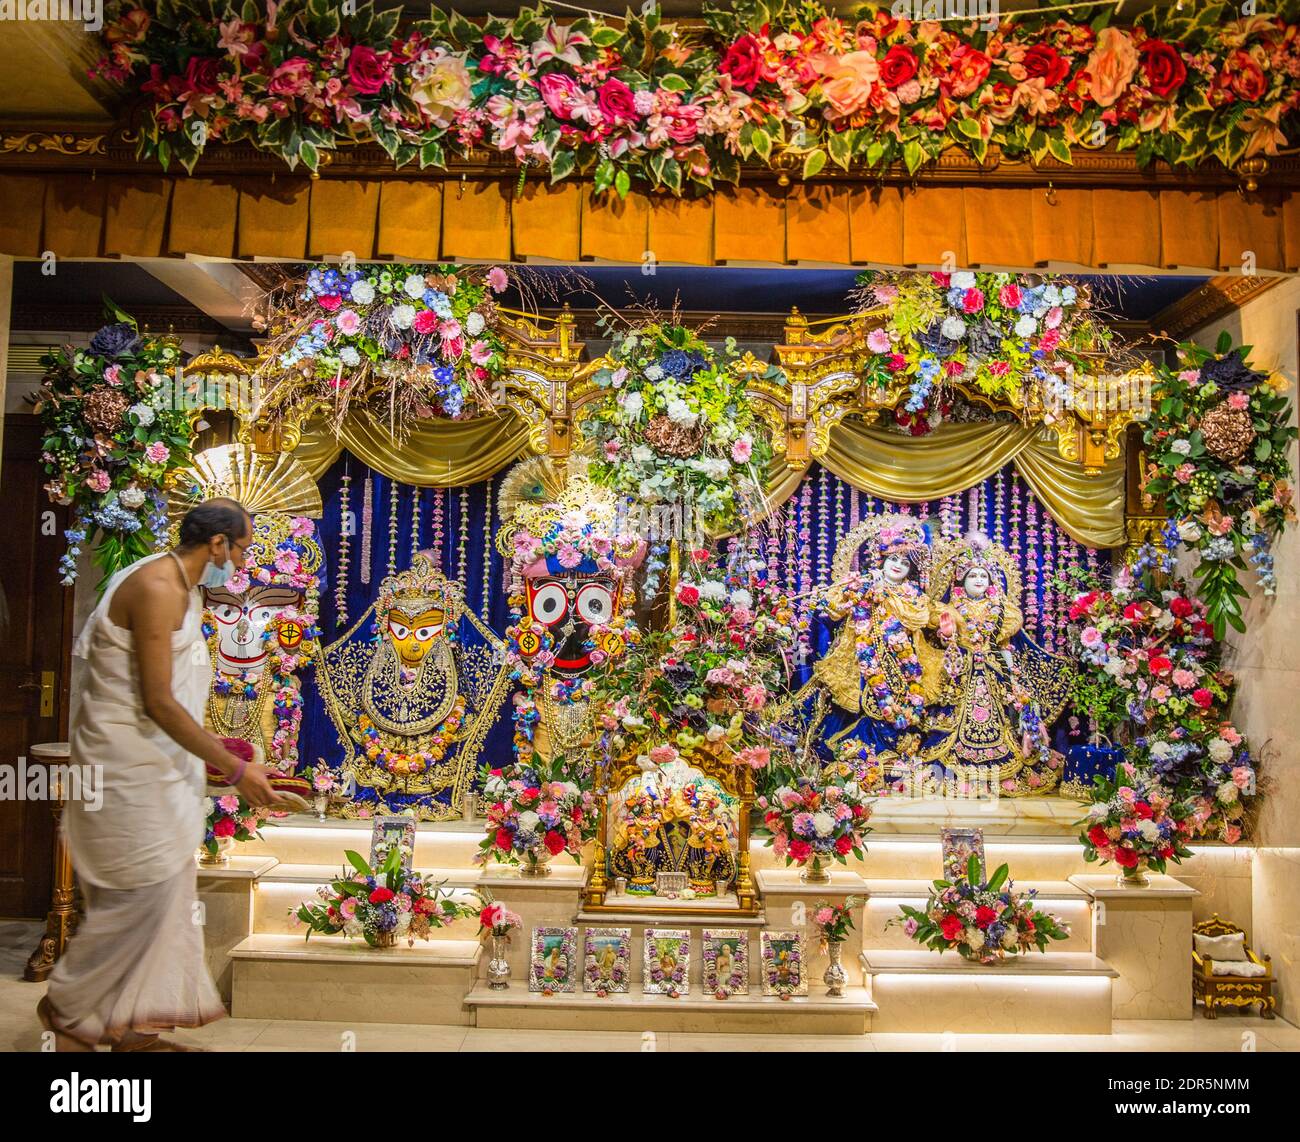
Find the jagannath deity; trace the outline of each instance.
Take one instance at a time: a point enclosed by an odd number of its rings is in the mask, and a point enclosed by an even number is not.
[[[635,597],[631,574],[644,558],[644,541],[620,529],[616,497],[609,491],[590,482],[584,458],[574,456],[563,469],[542,456],[520,463],[504,479],[498,502],[503,523],[497,537],[498,549],[506,561],[511,622],[506,634],[507,665],[520,688],[514,698],[515,758],[526,763],[534,752],[547,759],[563,755],[571,764],[585,765],[595,735],[590,704],[592,673],[621,658],[638,634],[633,612]]]
[[[344,750],[343,772],[355,789],[351,800],[340,809],[345,817],[369,816],[377,812],[409,812],[426,821],[459,817],[483,741],[507,690],[506,674],[495,660],[499,641],[464,604],[459,585],[445,578],[429,553],[420,552],[408,569],[382,580],[375,603],[345,635],[324,650],[318,675],[321,694]],[[476,631],[482,641],[469,646],[466,631]]]
[[[824,722],[816,728],[836,761],[862,769],[879,766],[888,774],[907,773],[916,765],[922,742],[926,703],[936,680],[939,654],[926,641],[924,632],[935,620],[928,588],[932,546],[926,523],[898,512],[867,518],[852,529],[838,545],[833,564],[831,585],[818,601],[818,609],[828,621],[841,624],[828,653],[814,664],[812,679],[795,699],[810,699]]]
[[[1070,661],[1041,649],[1023,630],[1020,575],[1008,550],[978,534],[942,546],[936,560],[932,585],[936,636],[942,648],[942,662],[922,760],[932,763],[933,776],[999,795],[1019,796],[1049,791],[1059,782],[1062,758],[1050,748],[1049,728],[1068,700],[1075,673]]]

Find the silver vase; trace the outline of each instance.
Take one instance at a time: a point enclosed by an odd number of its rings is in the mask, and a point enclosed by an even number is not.
[[[828,989],[827,996],[836,998],[843,997],[843,990],[847,982],[847,974],[841,963],[842,942],[838,941],[828,942],[827,948],[829,959],[829,964],[823,977]]]
[[[509,942],[508,934],[495,934],[491,935],[490,955],[487,967],[487,974],[490,990],[504,990],[509,988],[510,965],[506,953]]]

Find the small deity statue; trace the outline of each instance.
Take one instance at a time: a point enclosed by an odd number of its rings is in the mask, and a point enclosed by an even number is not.
[[[1044,651],[1023,633],[1019,574],[1009,551],[980,534],[942,547],[934,570],[935,624],[944,652],[930,725],[932,733],[921,755],[934,765],[936,778],[955,776],[958,782],[979,787],[997,784],[996,794],[1017,796],[1048,791],[1060,780],[1061,756],[1051,752],[1047,726],[1060,714],[1072,686],[1073,668],[1069,661]]]
[[[428,553],[418,553],[407,570],[382,580],[375,603],[351,630],[324,651],[318,678],[322,695],[348,759],[343,764],[357,788],[352,803],[344,808],[345,817],[412,810],[419,819],[442,820],[459,816],[483,739],[508,687],[506,672],[491,661],[495,638],[462,603],[459,586],[445,578]],[[465,619],[485,641],[469,647],[459,629]],[[368,637],[356,634],[371,619]]]
[[[633,791],[625,802],[621,818],[617,821],[610,856],[610,866],[614,875],[628,878],[627,891],[632,894],[651,895],[655,892],[656,873],[667,864],[668,851],[664,827],[662,802],[652,789],[642,788]]]
[[[706,786],[690,785],[683,791],[685,800],[692,807],[688,819],[688,835],[685,857],[690,886],[698,896],[714,896],[718,881],[730,882],[736,874],[736,861],[731,848],[727,823],[721,816],[722,806],[719,797]]]
[[[512,674],[523,689],[514,698],[516,760],[528,763],[534,751],[547,760],[559,755],[580,766],[585,764],[595,737],[589,700],[590,674],[623,655],[629,642],[637,637],[631,574],[645,555],[644,541],[619,532],[615,497],[608,490],[590,483],[584,458],[574,456],[562,472],[548,458],[537,458],[517,464],[502,483],[498,505],[503,523],[497,537],[498,549],[507,562],[512,622],[506,636],[506,655]]]
[[[835,758],[882,765],[892,773],[909,772],[916,762],[925,705],[937,668],[937,655],[922,636],[932,619],[932,604],[926,592],[930,560],[930,535],[925,523],[897,512],[864,519],[839,542],[833,564],[833,584],[825,593],[819,608],[833,621],[843,622],[828,654],[814,664],[813,679],[796,698],[797,703],[820,686],[829,692],[835,706],[827,713],[825,743]],[[861,548],[867,552],[867,565],[855,571],[854,562]]]

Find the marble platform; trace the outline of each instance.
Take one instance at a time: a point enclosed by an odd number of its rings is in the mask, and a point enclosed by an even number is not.
[[[841,962],[851,986],[861,986],[863,982],[859,958],[864,945],[863,915],[867,897],[867,883],[857,871],[846,871],[837,866],[830,872],[831,882],[825,885],[803,883],[798,867],[760,870],[756,875],[768,927],[776,929],[794,929],[804,933],[804,955],[806,971],[815,989],[829,965],[829,959],[812,927],[812,913],[821,901],[834,906],[842,905],[851,896],[858,902],[852,913],[853,925],[842,944]]]
[[[224,1003],[230,1004],[233,972],[230,951],[255,930],[254,909],[258,883],[278,864],[274,857],[237,854],[230,856],[226,865],[215,866],[198,865],[197,886],[204,937],[205,962]]]
[[[970,962],[953,953],[942,954],[926,950],[870,950],[862,954],[862,965],[876,1009],[871,1029],[878,1032],[1001,1033],[1106,1035],[1111,1031],[1111,989],[1118,972],[1094,954],[1073,952],[1028,953],[989,966]]]

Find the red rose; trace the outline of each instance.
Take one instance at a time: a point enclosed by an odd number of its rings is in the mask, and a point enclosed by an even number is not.
[[[417,313],[412,323],[412,328],[415,333],[422,335],[430,335],[436,331],[439,323],[437,315],[433,311],[425,309]]]
[[[1261,98],[1267,91],[1268,83],[1261,68],[1250,53],[1244,50],[1239,49],[1232,52],[1224,64],[1223,75],[1232,91],[1241,99],[1253,102]]]
[[[1069,72],[1070,66],[1069,61],[1061,56],[1055,48],[1045,44],[1035,44],[1027,50],[1021,62],[1025,70],[1027,78],[1042,78],[1046,87],[1053,87],[1062,81]]]
[[[518,801],[522,804],[530,804],[539,798],[539,792],[537,788],[531,787],[527,787],[518,794]]]
[[[991,907],[985,906],[980,906],[976,908],[975,919],[977,926],[983,928],[987,928],[996,918],[996,913]]]
[[[678,601],[686,605],[694,605],[698,603],[699,597],[699,591],[695,586],[687,584],[682,584],[678,590]]]
[[[1132,868],[1136,867],[1139,861],[1137,853],[1130,848],[1120,847],[1115,850],[1114,858],[1117,864],[1124,868]]]
[[[733,86],[748,93],[752,92],[763,77],[762,51],[756,39],[747,33],[729,47],[719,67],[720,71],[731,76]]]
[[[847,834],[837,838],[835,845],[836,851],[841,855],[847,855],[852,849],[852,838]]]
[[[1177,596],[1171,600],[1169,606],[1170,610],[1174,617],[1180,619],[1188,617],[1193,613],[1194,609],[1193,604],[1187,599],[1181,596]]]
[[[807,840],[797,839],[791,841],[788,852],[790,857],[797,862],[802,862],[807,860],[811,853],[811,845]]]
[[[1094,824],[1088,831],[1087,835],[1090,842],[1095,846],[1099,847],[1109,843],[1109,838],[1104,827],[1100,824]]]
[[[1207,689],[1203,688],[1199,688],[1193,692],[1193,700],[1197,705],[1203,709],[1209,708],[1213,702],[1213,694]]]
[[[185,75],[185,85],[189,90],[202,94],[214,94],[219,90],[218,80],[220,65],[219,59],[194,56],[187,63]]]
[[[954,914],[947,914],[940,920],[940,929],[944,938],[949,941],[954,941],[962,933],[963,925],[961,918]]]
[[[1146,82],[1153,94],[1162,99],[1167,98],[1184,84],[1187,74],[1186,67],[1177,49],[1160,39],[1147,39],[1140,46],[1141,64]]]
[[[351,49],[348,59],[348,73],[352,86],[359,95],[377,95],[389,81],[391,72],[388,58],[363,45],[358,45]]]
[[[386,887],[377,887],[370,892],[368,899],[371,904],[382,904],[394,898],[394,892]]]
[[[1135,816],[1140,819],[1152,819],[1153,815],[1153,811],[1149,803],[1142,801],[1136,801],[1133,806],[1133,811]]]
[[[213,825],[213,832],[215,837],[230,837],[234,835],[236,831],[236,825],[233,817],[223,817],[217,819]]]
[[[554,830],[550,830],[545,834],[544,841],[545,846],[552,856],[557,855],[565,849],[566,845],[566,839],[562,834]]]
[[[1152,673],[1158,676],[1168,673],[1172,668],[1172,663],[1169,659],[1162,656],[1157,656],[1149,659],[1149,668]]]
[[[495,839],[495,843],[498,848],[508,852],[512,847],[512,835],[508,829],[500,828],[496,832]]]
[[[628,85],[619,80],[610,78],[598,89],[597,96],[598,105],[604,117],[614,123],[632,123],[638,118],[635,106],[634,96]]]
[[[985,82],[990,72],[991,62],[989,57],[974,47],[963,43],[953,50],[949,58],[949,67],[947,73],[941,78],[941,87],[945,87],[952,97],[960,99],[972,94]]]
[[[886,88],[893,90],[910,80],[916,75],[919,65],[914,53],[907,47],[901,44],[895,44],[879,62],[880,79]]]

